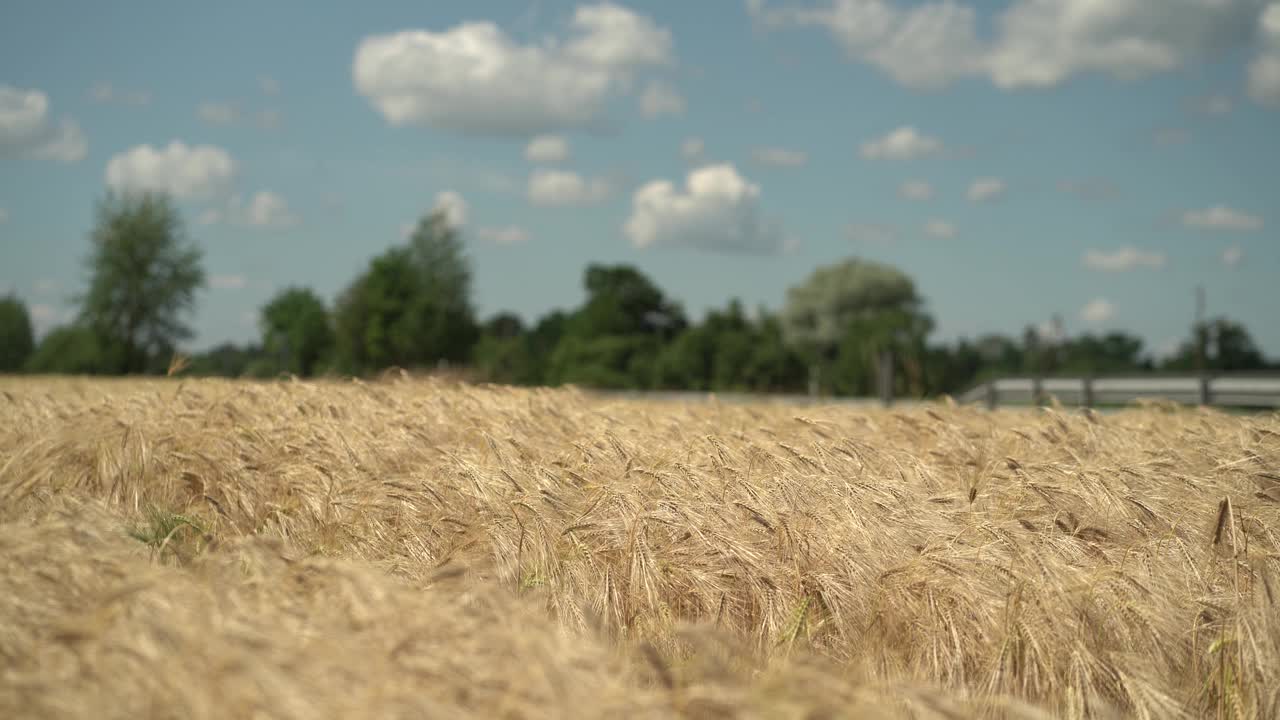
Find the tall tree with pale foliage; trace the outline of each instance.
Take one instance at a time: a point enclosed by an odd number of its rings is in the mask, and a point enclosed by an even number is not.
[[[90,279],[88,291],[80,298],[80,320],[95,333],[102,345],[109,372],[142,373],[162,367],[179,342],[193,337],[194,332],[186,319],[195,309],[196,292],[206,284],[201,250],[186,237],[180,215],[167,195],[152,193],[111,194],[98,205],[88,264]]]

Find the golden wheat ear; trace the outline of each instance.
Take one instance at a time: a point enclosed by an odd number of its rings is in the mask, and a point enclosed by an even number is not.
[[[171,359],[165,376],[171,377],[179,373],[188,368],[190,364],[190,360],[187,356],[180,353],[175,353]]]

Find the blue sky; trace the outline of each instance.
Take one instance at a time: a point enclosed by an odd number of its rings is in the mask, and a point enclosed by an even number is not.
[[[723,1],[614,4],[543,2],[219,3],[8,3],[0,33],[0,293],[11,289],[31,303],[42,331],[67,317],[70,296],[82,286],[94,205],[108,189],[162,189],[178,196],[189,235],[203,247],[213,286],[200,295],[196,348],[255,337],[255,310],[285,285],[309,285],[331,300],[377,252],[401,241],[404,226],[439,205],[453,209],[474,264],[476,303],[483,314],[512,309],[527,318],[580,303],[582,270],[590,262],[634,262],[696,316],[733,298],[773,308],[817,266],[855,255],[890,263],[914,276],[945,338],[992,332],[1015,333],[1061,314],[1068,332],[1131,329],[1159,352],[1187,335],[1197,283],[1206,286],[1209,311],[1244,321],[1267,353],[1280,356],[1280,324],[1274,321],[1280,263],[1280,3],[1261,0],[1043,0],[912,2],[905,0]]]

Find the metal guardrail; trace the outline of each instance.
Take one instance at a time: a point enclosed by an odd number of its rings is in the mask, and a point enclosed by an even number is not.
[[[993,408],[1003,404],[1036,404],[1052,396],[1065,405],[1093,406],[1098,405],[1126,405],[1142,399],[1161,399],[1184,404],[1249,408],[1280,408],[1280,376],[1219,375],[1215,376],[1195,376],[1043,378],[1004,378],[979,385],[958,398],[963,403],[982,402]]]

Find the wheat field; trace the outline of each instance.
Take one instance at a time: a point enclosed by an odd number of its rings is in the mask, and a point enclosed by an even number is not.
[[[1113,718],[1280,718],[1280,415],[1239,416],[1156,405],[1097,416],[1059,408],[991,412],[944,403],[900,409],[611,400],[568,389],[513,389],[404,378],[356,382],[0,378],[0,718]]]

